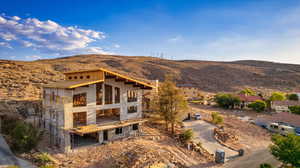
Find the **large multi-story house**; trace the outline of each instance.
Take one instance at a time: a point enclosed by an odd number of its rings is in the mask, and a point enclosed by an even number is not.
[[[42,123],[44,128],[48,131],[51,144],[56,145],[66,153],[77,147],[93,144],[99,144],[133,135],[137,135],[140,131],[140,125],[145,121],[142,116],[142,97],[144,90],[150,90],[156,88],[150,84],[106,69],[100,68],[101,69],[79,71],[69,72],[65,73],[65,80],[49,84],[43,86],[43,104],[44,110],[42,117]]]

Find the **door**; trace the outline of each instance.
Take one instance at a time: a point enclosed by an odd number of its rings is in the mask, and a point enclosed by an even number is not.
[[[103,141],[108,141],[108,132],[109,131],[105,130],[103,132]]]

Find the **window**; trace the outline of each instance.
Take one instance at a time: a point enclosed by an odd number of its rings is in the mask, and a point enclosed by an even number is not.
[[[85,77],[88,79],[90,79],[90,76],[88,75]]]
[[[83,79],[83,76],[80,76],[80,79]]]
[[[135,90],[128,90],[127,93],[127,101],[130,102],[136,102],[137,100],[137,91]]]
[[[112,96],[112,86],[108,85],[105,85],[105,104],[112,104],[113,97]]]
[[[96,86],[96,104],[98,105],[102,105],[103,103],[103,94],[102,87],[102,83],[97,83]]]
[[[116,136],[117,135],[122,134],[122,127],[120,128],[116,128],[115,131]]]
[[[71,80],[73,78],[71,76],[67,79]]]
[[[115,88],[115,93],[114,91],[115,95],[115,103],[120,103],[120,88],[116,87]]]
[[[74,79],[77,79],[77,76],[75,76]]]
[[[77,94],[73,96],[73,107],[86,106],[87,102],[86,101],[87,97],[86,99],[86,93],[80,93],[82,94]]]
[[[137,124],[133,124],[132,126],[132,130],[138,130],[139,125]]]
[[[76,112],[78,113],[73,113],[73,127],[83,126],[86,125],[87,117],[87,113],[85,112]]]
[[[128,109],[128,113],[136,113],[137,111],[137,106],[129,106]]]

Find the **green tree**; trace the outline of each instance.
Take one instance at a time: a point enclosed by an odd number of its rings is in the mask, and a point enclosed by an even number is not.
[[[189,130],[185,130],[182,134],[181,137],[183,141],[187,142],[191,140],[192,140],[192,139],[194,135],[194,133],[192,129],[187,129]]]
[[[266,102],[261,100],[256,100],[256,101],[249,104],[248,107],[252,109],[257,112],[261,112],[265,110],[267,106]]]
[[[221,115],[220,116],[218,112],[212,112],[211,116],[212,118],[212,123],[216,124],[216,125],[224,123],[223,122],[223,117]]]
[[[219,106],[227,109],[231,108],[233,109],[235,105],[240,105],[241,101],[240,101],[239,97],[236,96],[231,94],[224,94],[220,93],[222,94],[217,94],[215,97],[215,101]]]
[[[253,90],[249,88],[246,88],[242,90],[241,89],[240,94],[243,94],[249,96],[255,96],[256,94],[254,90],[253,92]]]
[[[187,114],[187,111],[188,107],[187,102],[184,98],[184,96],[179,88],[177,88],[172,76],[168,75],[165,77],[165,81],[161,83],[158,92],[157,96],[154,99],[152,105],[153,109],[159,113],[160,115],[164,120],[166,125],[166,127],[167,131],[170,123],[171,125],[171,131],[173,135],[174,133],[175,124],[182,122],[183,117]]]
[[[290,106],[289,109],[292,113],[299,114],[300,114],[300,106]]]
[[[13,129],[10,134],[10,135],[12,139],[12,146],[15,151],[21,152],[25,152],[29,151],[36,146],[39,139],[39,134],[40,136],[38,129],[37,129],[30,124],[23,122],[17,122],[16,126]]]
[[[281,101],[286,100],[285,94],[280,92],[273,92],[270,98],[268,99],[271,101]]]
[[[277,134],[277,135],[272,136],[272,141],[274,144],[270,146],[270,150],[273,156],[275,156],[278,160],[282,162],[286,165],[290,164],[291,165],[294,167],[300,167],[300,136],[297,136],[293,134],[289,134],[289,135],[285,137]]]
[[[297,94],[288,94],[287,97],[288,100],[292,100],[297,101],[299,100],[299,98]]]

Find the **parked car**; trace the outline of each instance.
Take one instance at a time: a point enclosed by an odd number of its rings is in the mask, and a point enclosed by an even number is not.
[[[278,133],[285,136],[292,133],[295,133],[295,128],[292,126],[288,124],[284,123],[283,123],[273,122],[275,123],[271,123],[268,127],[268,128],[271,132]]]
[[[197,120],[201,120],[202,117],[201,117],[200,113],[196,113],[194,116],[194,119]]]
[[[295,134],[298,136],[300,136],[300,127],[296,127],[295,130]]]

